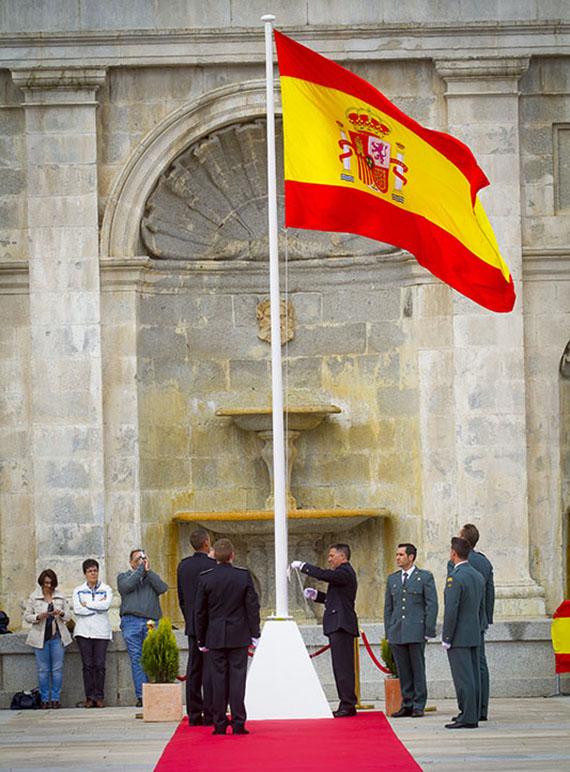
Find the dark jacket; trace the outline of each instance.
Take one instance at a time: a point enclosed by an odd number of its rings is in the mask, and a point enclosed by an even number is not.
[[[168,585],[153,571],[145,571],[142,562],[135,570],[129,570],[118,575],[117,580],[118,589],[121,596],[120,617],[126,614],[144,618],[157,620],[161,618],[162,614],[160,606],[159,595],[167,591]]]
[[[489,559],[482,553],[472,549],[469,554],[468,559],[469,563],[482,575],[485,581],[484,604],[483,630],[487,630],[488,626],[493,624],[495,595],[493,567]],[[453,571],[454,565],[452,561],[448,561],[448,576]]]
[[[195,623],[194,619],[195,607],[195,602],[200,575],[204,571],[215,566],[216,561],[203,552],[196,552],[192,555],[185,558],[179,563],[177,573],[177,584],[179,605],[185,620],[185,634],[188,636],[195,636]]]
[[[444,595],[444,616],[442,634],[442,641],[450,644],[454,647],[472,647],[479,646],[484,616],[484,590],[485,584],[482,575],[468,563],[463,563],[455,567],[454,571],[447,577]]]
[[[319,592],[315,602],[325,603],[325,610],[323,620],[323,633],[328,636],[339,630],[343,630],[358,638],[359,634],[358,622],[355,610],[355,602],[357,590],[357,580],[355,571],[349,562],[340,564],[336,569],[323,569],[305,562],[300,571],[330,585],[326,593]]]
[[[426,637],[435,637],[438,608],[437,594],[433,575],[428,571],[415,567],[409,578],[405,589],[402,582],[402,571],[399,570],[388,577],[386,588],[384,610],[384,617],[385,635],[389,642],[396,644],[423,643]]]
[[[235,567],[228,563],[217,563],[215,567],[207,570],[201,574],[196,597],[195,618],[195,633],[199,646],[205,646],[209,649],[236,648],[248,646],[253,638],[260,637],[260,609],[258,596],[253,584],[250,572],[244,568]]]

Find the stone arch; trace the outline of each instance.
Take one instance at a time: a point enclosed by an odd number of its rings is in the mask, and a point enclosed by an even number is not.
[[[131,257],[142,254],[140,234],[140,223],[146,201],[158,178],[166,169],[173,159],[194,141],[214,130],[242,120],[265,116],[266,107],[265,80],[253,80],[216,89],[175,111],[159,124],[144,139],[131,155],[112,188],[106,207],[101,230],[101,257]]]

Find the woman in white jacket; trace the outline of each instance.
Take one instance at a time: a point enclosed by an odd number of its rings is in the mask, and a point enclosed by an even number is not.
[[[112,591],[110,587],[99,580],[99,563],[94,559],[86,559],[81,566],[87,581],[75,588],[73,594],[73,605],[76,618],[76,624],[74,634],[82,659],[85,696],[85,707],[90,708],[95,707],[100,708],[104,707],[104,690],[107,646],[112,637],[112,631],[108,611],[112,601]]]

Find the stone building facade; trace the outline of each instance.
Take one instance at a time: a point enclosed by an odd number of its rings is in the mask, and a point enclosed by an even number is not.
[[[40,569],[53,567],[67,590],[80,580],[82,559],[97,556],[111,585],[133,546],[145,545],[156,569],[174,585],[176,563],[186,549],[187,527],[176,519],[179,513],[263,510],[268,483],[258,438],[214,414],[220,408],[268,405],[270,348],[258,335],[257,308],[269,295],[266,226],[264,46],[260,15],[268,9],[255,0],[102,2],[1,0],[0,7],[0,446],[0,604],[14,620]],[[421,561],[442,587],[450,537],[465,520],[478,524],[483,548],[495,564],[499,619],[538,620],[555,609],[569,588],[570,409],[570,8],[564,2],[360,2],[313,1],[276,3],[277,27],[367,79],[419,122],[467,141],[492,183],[481,197],[515,281],[518,299],[512,314],[494,316],[442,285],[399,249],[340,234],[282,231],[283,287],[295,313],[294,335],[283,350],[289,401],[334,404],[342,410],[299,439],[292,491],[301,507],[317,509],[363,508],[378,514],[347,531],[333,523],[297,538],[292,548],[320,559],[329,539],[342,535],[356,545],[354,562],[361,577],[360,616],[380,619],[382,590],[397,542],[417,542]],[[240,557],[259,573],[272,562],[268,542],[251,531]],[[174,589],[166,607],[177,615]]]

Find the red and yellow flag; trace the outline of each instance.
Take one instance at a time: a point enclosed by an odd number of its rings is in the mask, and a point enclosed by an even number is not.
[[[513,280],[500,252],[492,229],[476,194],[489,183],[468,147],[450,135],[427,129],[402,112],[371,85],[354,74],[276,31],[275,35],[281,83],[284,131],[286,227],[354,233],[401,247],[414,254],[419,263],[449,285],[486,308],[500,312],[512,311],[515,300]]]
[[[555,673],[570,673],[570,600],[565,600],[557,609],[553,615],[553,619],[551,627],[551,634],[553,646],[555,654]]]

